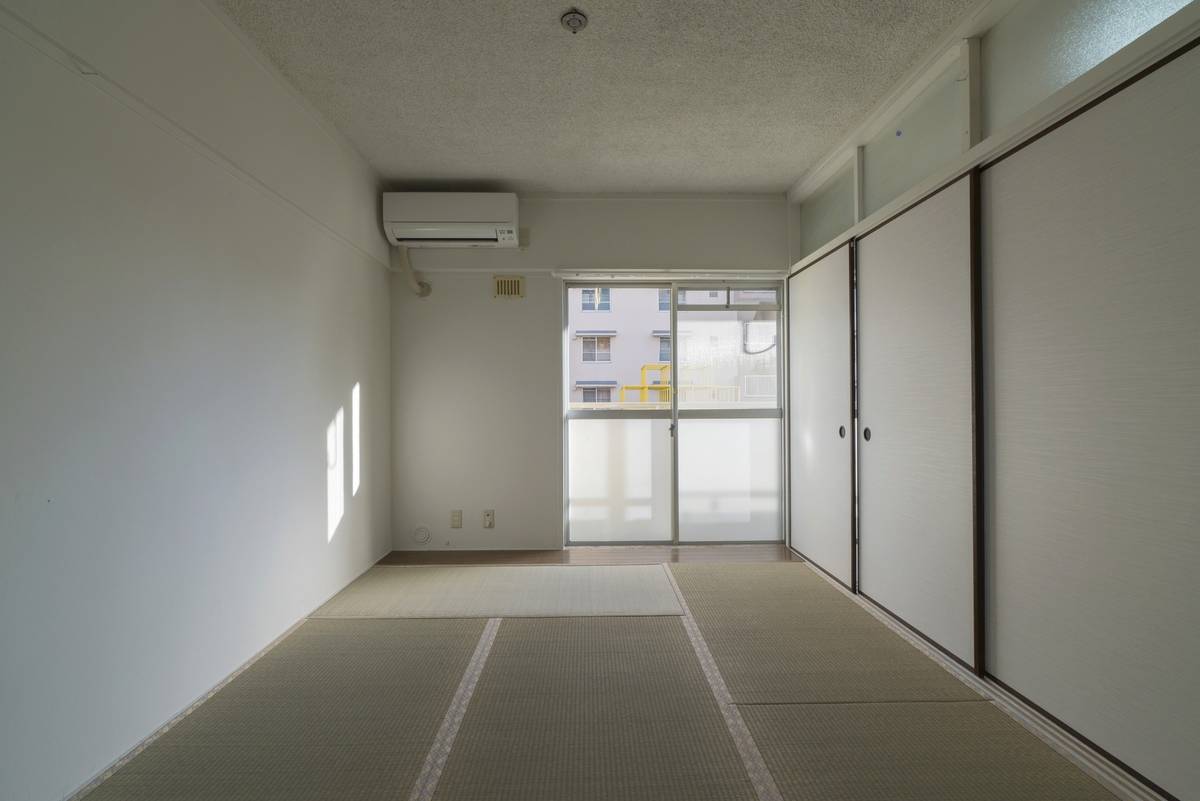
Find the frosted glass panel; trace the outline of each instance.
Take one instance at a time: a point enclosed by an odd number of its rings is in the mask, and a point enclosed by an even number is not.
[[[962,151],[960,118],[961,98],[957,65],[946,70],[916,98],[894,123],[883,130],[865,146],[864,161],[865,213],[872,214],[932,174]]]
[[[747,419],[685,419],[679,421],[679,541],[781,540],[780,520],[781,422],[778,418],[751,418]]]
[[[569,451],[569,537],[572,542],[602,542],[669,541],[671,537],[671,444],[668,419],[582,419],[568,421]]]
[[[1059,0],[1053,3],[1042,0],[1023,0],[984,36],[981,49],[983,90],[981,94],[985,135],[989,135],[1008,124],[1067,84],[1112,55],[1188,4],[1189,0]]]
[[[793,262],[829,243],[854,225],[854,176],[852,168],[848,167],[841,170],[825,185],[801,204],[795,231],[797,239],[795,251],[791,254]]]
[[[773,310],[760,311],[708,310],[678,312],[678,406],[683,409],[779,408],[777,380],[778,362],[778,312]]]
[[[680,289],[678,293],[678,305],[690,305],[713,306],[724,307],[728,302],[728,287],[713,287],[702,289]]]

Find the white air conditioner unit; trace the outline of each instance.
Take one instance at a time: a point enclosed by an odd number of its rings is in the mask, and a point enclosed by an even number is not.
[[[385,234],[391,244],[413,248],[458,248],[465,247],[488,248],[509,248],[518,246],[517,201],[516,194],[507,193],[401,192],[383,194],[382,212]]]

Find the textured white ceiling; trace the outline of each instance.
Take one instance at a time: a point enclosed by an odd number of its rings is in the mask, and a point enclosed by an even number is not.
[[[960,0],[577,0],[591,20],[586,30],[574,36],[562,28],[558,18],[570,5],[529,0],[218,0],[296,86],[344,132],[387,180],[409,186],[505,188],[527,192],[782,192],[845,134],[974,2]]]

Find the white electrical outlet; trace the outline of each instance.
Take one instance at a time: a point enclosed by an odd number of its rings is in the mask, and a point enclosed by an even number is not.
[[[451,528],[458,529],[462,528],[463,522],[463,514],[462,510],[455,509],[457,510],[451,510],[451,520],[450,524]]]
[[[495,510],[483,510],[483,527],[489,529],[495,528]]]

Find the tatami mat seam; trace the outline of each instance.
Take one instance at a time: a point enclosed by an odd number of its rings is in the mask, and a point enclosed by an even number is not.
[[[490,618],[485,626],[478,643],[445,716],[410,795],[410,801],[429,801],[433,797],[445,765],[497,634],[503,618]]]
[[[722,676],[671,570],[663,563],[662,567],[677,597],[683,612],[681,619],[683,625],[741,758],[751,782],[760,801],[783,801],[780,791],[737,707],[733,702]]]

